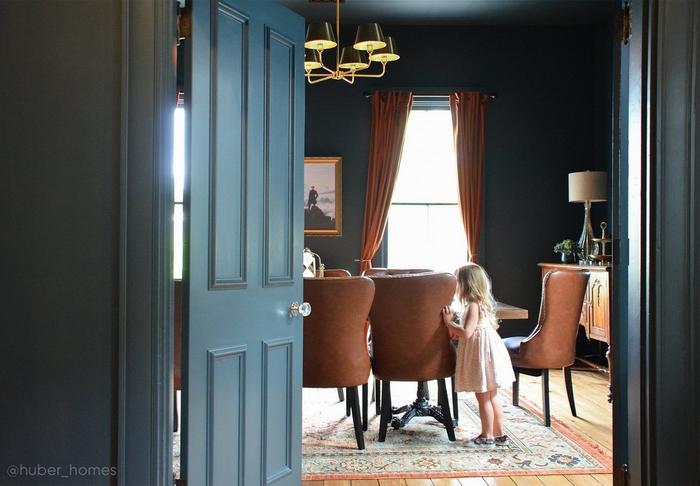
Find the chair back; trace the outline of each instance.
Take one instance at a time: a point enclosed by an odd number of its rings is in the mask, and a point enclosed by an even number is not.
[[[414,274],[434,272],[433,270],[427,269],[401,269],[379,268],[372,268],[364,270],[363,275],[370,277],[381,275],[397,275]]]
[[[557,270],[547,273],[543,279],[541,303],[538,324],[534,331],[520,345],[521,364],[526,367],[542,369],[567,367],[574,363],[576,354],[576,341],[583,302],[589,276],[587,272]]]
[[[367,383],[371,367],[366,337],[365,326],[374,295],[374,283],[368,277],[349,277],[345,278],[304,278],[304,300],[311,305],[311,314],[304,318],[303,381],[303,387],[320,388],[352,387]]]
[[[372,368],[375,376],[381,380],[394,381],[425,381],[453,376],[455,367],[455,352],[450,340],[448,331],[442,322],[441,309],[452,302],[456,287],[456,279],[452,274],[431,272],[429,273],[372,275],[375,285],[375,297],[370,313],[370,322],[373,346],[373,357]]]
[[[337,278],[350,277],[351,273],[347,270],[343,269],[325,269],[324,272],[324,278]]]

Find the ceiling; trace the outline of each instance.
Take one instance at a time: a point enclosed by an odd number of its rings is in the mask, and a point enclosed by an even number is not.
[[[614,8],[614,2],[610,0],[345,0],[340,7],[341,22],[354,24],[372,21],[389,24],[432,25],[540,25],[593,24],[609,18]],[[335,16],[335,3],[318,3],[307,0],[279,0],[279,2],[306,18],[309,22],[322,20],[334,22]]]

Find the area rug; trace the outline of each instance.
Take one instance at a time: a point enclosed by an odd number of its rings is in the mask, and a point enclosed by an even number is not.
[[[414,418],[405,429],[395,430],[389,427],[385,443],[376,442],[380,418],[374,415],[374,403],[370,407],[369,429],[365,434],[366,450],[357,451],[351,418],[345,416],[345,404],[338,401],[336,390],[315,390],[304,389],[303,447],[302,472],[304,480],[339,479],[423,478],[492,476],[507,475],[591,474],[611,473],[612,458],[599,447],[553,418],[550,429],[544,426],[533,405],[521,400],[525,408],[511,406],[509,395],[502,395],[507,433],[511,439],[510,445],[491,448],[467,448],[463,441],[480,433],[477,404],[472,394],[460,394],[459,426],[455,429],[457,442],[450,442],[442,425],[430,418]],[[415,396],[415,384],[392,383],[392,401],[395,406],[410,402]],[[431,388],[431,396],[437,396],[436,390]]]

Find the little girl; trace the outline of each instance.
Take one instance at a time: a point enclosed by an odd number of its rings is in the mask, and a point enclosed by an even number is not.
[[[457,298],[463,306],[461,317],[461,324],[455,323],[453,313],[449,306],[443,308],[442,315],[444,324],[448,327],[451,337],[459,339],[457,354],[455,382],[456,391],[475,392],[478,403],[482,427],[481,434],[467,442],[467,446],[481,446],[508,445],[508,439],[503,430],[503,410],[497,395],[498,388],[510,385],[515,379],[509,355],[496,330],[495,302],[491,292],[490,280],[483,268],[476,264],[470,263],[459,268],[455,273],[457,280]]]

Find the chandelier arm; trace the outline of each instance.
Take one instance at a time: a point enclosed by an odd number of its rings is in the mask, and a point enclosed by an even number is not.
[[[316,76],[323,76],[325,77],[320,77],[316,79],[311,79],[311,77],[307,75],[307,80],[309,84],[317,84],[324,81],[331,79],[333,79],[333,75],[320,75],[320,74]]]
[[[385,74],[386,70],[386,63],[382,63],[382,68],[381,72],[372,74],[355,74],[356,77],[371,78],[377,78],[381,77]]]

